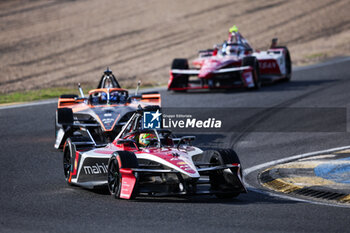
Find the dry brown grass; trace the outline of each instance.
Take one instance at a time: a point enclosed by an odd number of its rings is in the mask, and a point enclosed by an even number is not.
[[[281,44],[286,44],[290,48],[294,65],[302,65],[336,56],[350,56],[350,9],[348,0],[297,0],[293,1],[277,0],[262,1],[196,0],[130,0],[126,1],[116,0],[62,0],[50,1],[8,0],[0,2],[0,93],[60,86],[71,87],[79,82],[86,84],[96,84],[103,70],[109,65],[116,74],[123,85],[130,85],[140,78],[144,83],[157,85],[166,83],[168,79],[168,72],[172,59],[176,57],[194,58],[198,50],[207,48],[226,39],[228,28],[236,23],[240,30],[256,49],[265,49],[269,44],[271,38],[278,37]]]

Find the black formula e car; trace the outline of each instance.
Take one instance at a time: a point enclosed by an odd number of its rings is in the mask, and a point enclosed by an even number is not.
[[[59,97],[55,121],[55,134],[56,138],[54,147],[57,149],[62,149],[67,138],[74,137],[79,137],[84,141],[95,144],[104,144],[113,141],[123,126],[129,119],[135,111],[139,105],[143,106],[150,105],[161,105],[160,93],[156,92],[151,92],[138,94],[138,87],[134,95],[130,95],[126,89],[122,89],[113,74],[111,70],[107,69],[102,76],[97,89],[90,90],[88,97],[85,97],[79,84],[80,96],[74,95],[63,95]],[[69,124],[71,119],[73,119],[73,124]]]

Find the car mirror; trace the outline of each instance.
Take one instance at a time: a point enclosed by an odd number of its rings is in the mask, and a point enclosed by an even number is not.
[[[138,95],[130,95],[129,98],[134,99],[141,99],[142,97],[142,95],[140,94]]]
[[[185,137],[181,137],[178,143],[177,148],[181,147],[179,146],[183,144],[191,145],[191,142],[195,140],[195,136],[183,136]]]
[[[134,147],[138,150],[139,149],[134,140],[128,139],[119,139],[118,141],[117,139],[117,144],[120,145],[128,146],[130,147]]]
[[[158,141],[157,139],[150,139],[150,143],[149,143],[148,147],[156,145],[159,146]]]

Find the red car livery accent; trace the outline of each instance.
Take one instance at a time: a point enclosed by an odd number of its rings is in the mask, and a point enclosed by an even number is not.
[[[121,189],[120,198],[126,199],[130,199],[134,189],[136,181],[136,177],[133,174],[132,170],[127,168],[122,168],[124,169],[120,169],[120,171],[122,178],[122,184]]]

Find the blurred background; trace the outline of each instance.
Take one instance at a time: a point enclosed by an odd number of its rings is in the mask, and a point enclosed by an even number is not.
[[[135,87],[137,80],[141,80],[143,86],[153,86],[164,85],[168,82],[170,65],[173,58],[180,57],[192,59],[196,57],[198,50],[210,48],[215,44],[223,42],[227,37],[229,29],[234,23],[255,49],[267,49],[273,37],[279,37],[279,44],[289,46],[294,66],[306,65],[326,60],[333,57],[350,55],[350,5],[348,0],[295,0],[291,1],[281,0],[252,1],[240,0],[233,1],[227,0],[127,0],[0,0],[0,91],[2,95],[25,90],[48,89],[61,87],[74,89],[79,82],[88,87],[95,87],[106,66],[111,68],[123,87]]]

